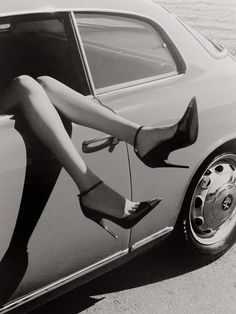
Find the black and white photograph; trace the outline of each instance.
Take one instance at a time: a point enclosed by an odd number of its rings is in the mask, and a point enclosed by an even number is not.
[[[236,314],[236,175],[236,0],[230,0],[21,0],[0,1],[0,257],[0,313],[23,314],[190,314]]]

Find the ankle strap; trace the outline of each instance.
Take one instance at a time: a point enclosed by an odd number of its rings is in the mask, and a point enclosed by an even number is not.
[[[104,182],[102,181],[98,181],[97,183],[87,190],[82,192],[79,194],[78,193],[78,197],[79,197],[83,196],[87,194],[98,186]]]
[[[143,127],[144,126],[140,126],[137,130],[134,137],[134,145],[133,146],[135,151],[137,151],[136,145],[137,143],[137,138],[140,131]]]

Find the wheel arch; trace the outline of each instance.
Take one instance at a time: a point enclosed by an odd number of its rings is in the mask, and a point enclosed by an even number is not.
[[[181,204],[180,210],[175,224],[175,229],[174,234],[183,244],[183,239],[185,236],[185,244],[187,244],[188,251],[195,254],[199,252],[192,247],[186,237],[188,237],[188,233],[186,231],[186,223],[184,226],[184,219],[186,218],[186,214],[188,206],[189,200],[191,197],[191,192],[200,174],[202,174],[208,164],[214,162],[214,158],[216,160],[222,155],[229,153],[235,152],[236,155],[236,137],[223,143],[219,146],[209,152],[208,155],[203,158],[198,164],[190,179],[188,184],[187,184],[185,193],[183,194],[183,198]],[[205,256],[206,260],[210,261],[214,260],[225,253],[233,244],[233,237],[235,242],[236,229],[234,229],[234,232],[232,232],[227,240],[231,239],[231,244],[226,247],[222,250],[218,249],[220,243],[224,244],[225,240],[223,240],[215,244],[211,245],[211,249],[214,251],[212,255],[209,250],[209,246],[206,246],[206,249],[201,247],[202,251],[206,250],[205,251]]]

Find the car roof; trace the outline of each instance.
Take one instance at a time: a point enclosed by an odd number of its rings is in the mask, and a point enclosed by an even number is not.
[[[38,1],[26,0],[17,1],[15,0],[8,0],[2,2],[0,8],[0,16],[16,15],[26,13],[52,12],[65,11],[69,11],[73,9],[90,10],[100,10],[123,11],[127,11],[135,13],[141,13],[147,9],[148,7],[151,12],[151,7],[155,6],[157,8],[156,4],[148,0],[84,0],[36,0]]]

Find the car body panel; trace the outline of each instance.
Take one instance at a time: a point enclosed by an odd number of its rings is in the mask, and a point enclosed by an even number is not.
[[[163,200],[156,211],[154,211],[132,231],[132,244],[162,228],[174,225],[182,205],[185,190],[198,167],[209,154],[225,142],[235,138],[235,125],[234,118],[236,111],[234,90],[236,85],[235,63],[230,56],[220,59],[212,58],[204,48],[200,47],[200,53],[193,55],[191,49],[185,51],[188,41],[192,41],[192,35],[181,25],[182,42],[176,43],[188,67],[185,73],[171,77],[141,84],[130,86],[99,95],[98,96],[102,103],[110,107],[121,115],[142,125],[169,125],[179,120],[193,95],[197,98],[200,123],[198,141],[191,147],[173,152],[168,160],[173,163],[190,166],[190,170],[173,168],[151,169],[144,166],[136,157],[131,146],[129,147],[132,183],[133,199],[140,199],[161,196]],[[173,27],[173,32],[169,34],[170,38],[176,38],[174,31],[177,29]],[[168,25],[159,23],[160,27],[166,30]],[[202,85],[206,85],[208,89],[202,89]],[[224,100],[222,103],[222,95],[224,95]],[[146,185],[150,188],[145,189]]]
[[[97,225],[84,217],[80,209],[77,196],[78,190],[66,171],[61,170],[52,192],[32,235],[29,242],[28,248],[29,262],[26,274],[15,292],[12,296],[12,300],[45,286],[71,274],[81,270],[102,260],[127,249],[129,243],[130,231],[117,227],[114,223],[112,227],[119,237],[116,241],[106,233]],[[15,123],[5,123],[0,132],[0,141],[4,156],[1,152],[1,202],[5,206],[1,206],[1,220],[6,227],[1,229],[1,248],[0,259],[2,259],[11,239],[18,213],[24,182],[26,170],[26,162],[30,168],[30,161],[26,159],[26,147],[19,133],[13,127]],[[130,198],[130,184],[129,169],[127,159],[126,144],[121,144],[112,155],[103,151],[83,156],[89,166],[96,168],[96,172],[122,194]],[[92,137],[100,137],[102,133],[73,125],[72,140],[81,152],[82,141]],[[23,239],[29,225],[34,223],[32,217],[25,212],[23,216],[24,220],[28,221],[27,226],[21,225]],[[38,183],[38,189],[43,189],[42,184],[46,183],[42,177],[42,183]],[[47,173],[50,177],[50,168],[53,164],[43,165],[49,169]],[[38,208],[27,208],[33,211]],[[119,166],[119,172],[115,169]]]
[[[161,196],[163,200],[156,210],[151,213],[144,221],[134,228],[132,235],[133,243],[167,226],[173,226],[175,223],[182,205],[184,194],[183,187],[187,188],[196,170],[206,157],[213,151],[224,143],[235,138],[235,126],[234,117],[236,113],[236,109],[234,95],[236,80],[234,76],[225,77],[225,81],[228,81],[227,88],[223,87],[221,79],[212,81],[212,77],[194,75],[194,71],[189,70],[185,74],[158,82],[145,84],[142,86],[131,87],[104,95],[100,97],[102,102],[117,111],[123,116],[142,125],[167,125],[175,122],[180,118],[184,111],[192,96],[196,96],[198,101],[199,115],[199,119],[200,123],[198,141],[192,146],[183,150],[177,150],[170,155],[169,162],[184,165],[189,165],[191,169],[163,168],[151,169],[146,167],[138,160],[133,151],[133,147],[129,147],[132,183],[133,199],[140,199]],[[202,92],[200,88],[203,79],[208,87],[207,91]],[[224,103],[222,103],[222,94],[224,94]],[[224,60],[222,63],[232,62]],[[124,108],[123,104],[130,104]],[[155,219],[156,225],[152,224]],[[221,115],[221,119],[216,119]],[[168,92],[171,88],[171,94]],[[148,185],[148,189],[144,188]],[[218,60],[216,62],[222,62]]]

